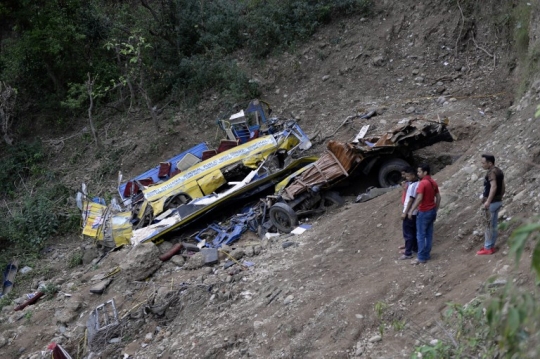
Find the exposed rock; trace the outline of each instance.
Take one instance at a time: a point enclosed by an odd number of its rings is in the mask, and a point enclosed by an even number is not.
[[[145,336],[145,337],[144,341],[147,342],[149,342],[153,340],[153,333],[147,333]]]
[[[205,259],[204,255],[200,252],[193,254],[188,260],[187,263],[184,264],[184,268],[190,270],[197,269],[203,267],[205,264]]]
[[[298,246],[298,243],[291,241],[286,241],[282,243],[282,248],[285,249],[289,247]]]
[[[229,254],[235,259],[241,259],[245,254],[244,250],[240,248],[238,248],[234,250]]]
[[[90,292],[96,294],[102,294],[109,285],[111,283],[112,279],[107,279],[103,280],[98,283],[90,288]]]
[[[140,244],[132,248],[130,252],[126,253],[124,261],[121,264],[121,269],[131,280],[140,281],[144,280],[150,276],[161,267],[162,263],[159,259],[160,252],[154,244],[151,242],[149,243]]]
[[[380,67],[385,65],[386,60],[384,56],[380,55],[373,58],[372,62],[373,66]]]
[[[283,301],[283,304],[286,305],[290,304],[293,301],[294,297],[293,295],[291,295],[287,296]]]
[[[97,249],[93,247],[92,248],[86,249],[84,251],[82,261],[84,266],[85,265],[89,265],[93,260],[99,256],[99,253]]]
[[[254,246],[248,246],[244,248],[245,252],[245,255],[248,257],[252,257],[254,254]]]
[[[491,283],[488,284],[488,288],[493,288],[505,286],[507,284],[507,280],[505,279],[497,279]]]
[[[181,267],[182,266],[184,265],[186,261],[185,260],[183,256],[179,255],[174,255],[176,256],[171,257],[170,262],[171,262],[177,266]]]
[[[254,255],[258,255],[260,254],[262,250],[262,246],[258,245],[256,245],[253,247]]]
[[[54,316],[56,318],[56,322],[58,323],[67,324],[71,322],[77,318],[78,314],[76,309],[69,308],[65,308],[58,310],[56,310]]]
[[[18,271],[20,272],[18,273],[25,274],[30,272],[34,269],[30,268],[32,267],[26,266],[24,267]]]

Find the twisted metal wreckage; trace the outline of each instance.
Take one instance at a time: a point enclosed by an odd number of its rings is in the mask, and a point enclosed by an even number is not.
[[[362,181],[362,176],[377,175],[381,188],[398,184],[402,168],[412,162],[412,152],[441,141],[453,141],[454,137],[447,128],[448,121],[434,121],[422,119],[402,120],[392,129],[380,135],[365,136],[370,126],[364,126],[352,143],[329,141],[326,150],[320,157],[302,156],[302,152],[311,147],[311,142],[294,120],[267,118],[267,113],[259,101],[252,101],[246,112],[242,111],[219,123],[229,139],[222,141],[219,150],[211,150],[203,142],[118,187],[122,204],[116,202],[106,205],[98,199],[89,199],[84,188],[77,196],[83,219],[83,234],[97,239],[106,247],[110,247],[154,241],[171,231],[180,229],[205,214],[235,200],[249,197],[275,185],[274,194],[264,197],[255,205],[242,210],[225,225],[214,223],[191,237],[199,243],[199,247],[217,248],[235,241],[249,228],[260,235],[273,230],[288,233],[298,225],[298,217],[323,212],[329,208],[343,204],[343,199],[331,189],[341,180],[352,177]]]

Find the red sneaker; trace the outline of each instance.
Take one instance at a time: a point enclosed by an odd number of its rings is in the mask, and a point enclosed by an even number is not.
[[[493,248],[489,249],[483,248],[476,253],[478,255],[491,255],[495,253],[495,249]]]

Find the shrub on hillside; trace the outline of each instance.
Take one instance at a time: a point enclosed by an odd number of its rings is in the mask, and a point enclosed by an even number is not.
[[[0,161],[0,197],[13,197],[18,186],[30,176],[39,174],[42,169],[42,163],[45,159],[45,155],[40,141],[36,141],[29,143],[21,143],[17,145],[6,148],[6,155]]]
[[[46,188],[42,187],[35,193],[27,193],[18,200],[10,203],[4,202],[4,206],[0,207],[0,238],[23,248],[40,249],[46,240],[55,235],[59,235],[70,233],[78,228],[80,217],[75,209],[68,202],[69,192],[67,188],[61,185],[51,185]]]

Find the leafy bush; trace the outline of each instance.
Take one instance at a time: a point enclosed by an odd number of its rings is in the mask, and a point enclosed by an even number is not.
[[[39,250],[46,240],[57,234],[66,234],[78,228],[79,220],[79,216],[74,208],[67,204],[69,193],[68,189],[61,185],[54,185],[47,189],[41,188],[37,194],[27,194],[18,202],[13,202],[7,206],[0,207],[0,237],[12,243],[24,248]]]
[[[41,111],[41,122],[45,118],[66,119],[86,108],[87,100],[84,85],[89,72],[96,81],[94,90],[109,88],[113,82],[116,90],[108,92],[103,101],[121,103],[127,99],[140,101],[144,91],[155,103],[173,94],[188,97],[210,89],[221,91],[234,98],[251,97],[257,93],[256,85],[248,82],[249,76],[231,60],[239,50],[248,50],[241,56],[248,59],[254,56],[259,58],[291,46],[313,34],[319,27],[337,17],[355,13],[368,14],[372,8],[372,0],[219,0],[212,1],[188,0],[174,0],[163,2],[112,2],[101,0],[70,0],[62,1],[16,3],[13,7],[7,7],[0,14],[0,19],[8,29],[0,56],[0,76],[20,91],[22,101],[27,103],[27,111],[33,111],[33,105],[45,109],[49,116]],[[125,44],[135,35],[147,39],[150,46],[144,50],[136,67],[107,43]],[[131,63],[141,77],[133,75],[129,84],[122,81],[126,79],[125,69]],[[24,119],[16,125],[24,127]],[[22,114],[21,119],[28,118]]]
[[[7,148],[7,154],[0,161],[0,196],[6,197],[12,197],[15,193],[16,189],[21,182],[26,180],[28,176],[40,174],[42,170],[42,163],[45,159],[45,155],[40,141],[36,141],[31,143],[21,143],[15,146],[11,146]]]
[[[83,254],[81,250],[74,252],[69,258],[68,263],[68,267],[71,268],[77,267],[83,263]]]
[[[450,309],[445,313],[444,320],[445,327],[444,333],[445,338],[434,345],[423,345],[416,348],[412,358],[466,358],[470,357],[479,358],[536,358],[540,355],[539,351],[540,347],[540,293],[537,286],[531,288],[521,288],[509,281],[500,291],[494,286],[486,285],[490,295],[485,298],[478,298],[467,305],[450,304]],[[519,227],[512,233],[509,243],[511,248],[510,253],[516,258],[516,263],[520,262],[525,247],[529,240],[535,241],[532,251],[531,266],[536,277],[537,285],[540,281],[540,222],[533,222]]]

